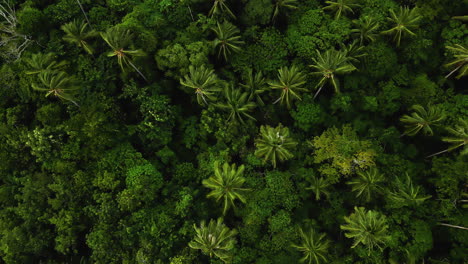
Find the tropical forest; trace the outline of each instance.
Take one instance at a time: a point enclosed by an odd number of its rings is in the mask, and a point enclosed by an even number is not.
[[[0,264],[427,264],[468,264],[468,0],[0,0]]]

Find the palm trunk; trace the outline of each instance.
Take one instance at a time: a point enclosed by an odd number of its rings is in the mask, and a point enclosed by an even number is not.
[[[441,151],[430,155],[425,158],[428,158],[441,154],[449,151],[449,149],[447,149],[442,151]]]
[[[129,60],[128,63],[132,66],[133,70],[134,68],[136,72],[137,71],[142,78],[148,83],[149,83],[148,81],[141,71],[139,71],[137,67]]]
[[[318,95],[324,86],[324,83],[317,91],[314,96],[313,99],[315,99]]]
[[[442,223],[438,223],[438,225],[440,225],[450,227],[464,230],[468,230],[468,228],[460,226],[448,224]]]
[[[81,3],[79,0],[76,0],[76,1],[78,4],[81,10],[84,15],[85,19],[92,29],[93,28],[87,16]]]

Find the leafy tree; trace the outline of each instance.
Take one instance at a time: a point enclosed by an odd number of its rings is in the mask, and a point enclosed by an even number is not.
[[[366,43],[373,42],[375,41],[378,35],[377,31],[380,26],[378,22],[376,20],[369,16],[362,16],[357,20],[353,20],[353,23],[354,27],[351,31],[351,33],[359,38],[359,42],[361,46],[362,45]]]
[[[201,222],[200,227],[194,226],[196,232],[196,236],[189,244],[190,248],[202,250],[203,253],[211,257],[215,256],[219,258],[225,262],[229,262],[232,257],[231,251],[234,247],[236,241],[235,236],[237,233],[236,229],[232,230],[230,229],[223,223],[221,218],[218,218],[216,222],[212,218],[207,226],[204,221]]]
[[[228,56],[232,53],[236,53],[241,51],[240,46],[245,43],[241,40],[240,41],[239,31],[237,27],[230,23],[226,21],[222,23],[217,22],[217,27],[211,29],[216,33],[217,37],[213,42],[215,48],[218,48],[218,59],[222,55],[227,62]]]
[[[310,67],[314,68],[313,75],[317,75],[322,77],[316,87],[318,89],[314,97],[315,98],[320,92],[324,85],[328,82],[332,84],[334,88],[336,93],[340,93],[338,80],[334,76],[337,75],[349,73],[357,69],[356,67],[350,63],[344,52],[338,51],[334,49],[330,49],[323,53],[323,54],[317,50],[317,58],[312,59],[314,63]]]
[[[298,7],[297,5],[298,1],[296,0],[275,0],[274,7],[274,9],[272,17],[272,21],[275,21],[280,13],[285,11],[282,10],[284,9],[297,9]]]
[[[464,155],[468,154],[468,123],[465,119],[460,119],[458,124],[455,125],[454,128],[449,127],[447,130],[452,136],[450,137],[445,137],[441,139],[445,142],[447,142],[452,144],[448,149],[435,153],[427,157],[431,157],[437,155],[454,150],[460,147],[464,147],[460,154]]]
[[[62,38],[67,42],[76,44],[85,50],[88,54],[93,54],[94,51],[92,47],[88,44],[87,40],[98,35],[96,31],[88,29],[88,23],[81,21],[74,20],[73,21],[61,26],[61,29],[67,34]]]
[[[330,193],[329,194],[328,187],[331,185],[325,178],[321,177],[320,178],[316,177],[312,177],[311,180],[311,186],[305,189],[311,190],[313,191],[315,195],[315,199],[318,201],[322,195],[328,197]]]
[[[139,73],[142,78],[147,81],[146,77],[143,74],[132,62],[132,57],[138,57],[145,56],[145,53],[141,50],[137,49],[137,50],[131,48],[131,43],[133,36],[130,31],[119,27],[111,27],[106,32],[100,33],[104,41],[111,47],[112,51],[108,52],[107,56],[110,57],[116,56],[121,69],[125,72],[127,67],[129,66]]]
[[[224,204],[223,209],[223,215],[225,215],[230,207],[235,207],[234,201],[237,199],[243,203],[247,202],[246,201],[244,194],[248,189],[242,187],[246,179],[242,176],[244,171],[244,165],[240,165],[237,169],[235,164],[230,165],[226,162],[220,169],[219,163],[215,161],[214,166],[214,176],[211,176],[209,179],[203,180],[203,185],[208,188],[213,190],[206,196],[209,198],[214,198],[218,202],[222,200]]]
[[[39,79],[42,85],[38,85],[34,83],[32,85],[33,89],[40,91],[47,91],[46,96],[53,95],[61,99],[65,100],[70,101],[76,105],[77,105],[69,93],[71,91],[77,90],[78,88],[76,81],[73,77],[69,77],[65,72],[60,72],[56,73],[50,72],[43,72],[39,74]]]
[[[406,177],[403,179],[397,176],[394,187],[394,190],[389,192],[387,196],[394,206],[398,208],[405,206],[409,206],[413,207],[420,206],[423,202],[431,197],[430,195],[424,196],[420,194],[420,187],[418,186],[414,187],[410,176],[406,172]]]
[[[346,224],[340,226],[340,228],[346,232],[345,235],[348,238],[353,238],[354,240],[352,247],[353,248],[362,243],[368,250],[369,256],[371,251],[375,246],[382,250],[382,249],[388,241],[390,237],[387,234],[388,225],[387,224],[386,217],[378,212],[370,210],[367,211],[364,207],[354,207],[354,212],[349,216],[344,218]]]
[[[390,10],[391,17],[388,18],[389,21],[393,23],[393,28],[381,32],[382,34],[386,34],[393,35],[393,39],[397,44],[399,48],[402,36],[408,34],[412,36],[417,35],[413,31],[418,25],[419,20],[422,18],[418,13],[416,9],[410,9],[407,7],[401,7],[397,15],[393,9]]]
[[[414,136],[422,130],[425,135],[433,135],[433,131],[431,126],[437,126],[445,117],[444,111],[440,108],[429,105],[425,108],[420,105],[414,105],[410,108],[415,111],[409,115],[405,115],[400,118],[400,121],[405,124],[405,131],[402,135]]]
[[[278,80],[270,82],[269,83],[271,89],[281,89],[281,95],[274,103],[280,102],[281,104],[285,103],[289,109],[291,106],[291,101],[295,98],[301,100],[301,97],[297,94],[301,91],[307,91],[307,89],[303,87],[306,82],[305,75],[302,71],[299,70],[297,66],[294,65],[289,68],[287,67],[283,67],[278,70]]]
[[[215,105],[215,106],[230,112],[229,116],[227,121],[241,121],[239,122],[244,123],[243,117],[246,117],[250,119],[255,120],[255,118],[251,116],[248,112],[250,112],[256,107],[255,103],[248,100],[249,93],[243,92],[239,89],[236,89],[231,86],[227,86],[224,90],[224,94],[226,99],[226,103],[219,103]]]
[[[303,263],[316,264],[327,263],[328,259],[327,258],[328,250],[331,244],[329,240],[325,238],[325,234],[321,234],[317,233],[314,229],[310,229],[308,233],[304,233],[304,231],[300,227],[299,232],[302,240],[300,245],[293,244],[292,246],[297,250],[302,252],[304,256],[299,260]]]
[[[341,15],[349,12],[354,14],[353,8],[358,7],[360,6],[354,2],[356,1],[352,0],[334,0],[330,1],[325,1],[325,3],[329,5],[323,8],[325,10],[330,10],[330,11],[335,13],[335,19],[339,19]]]
[[[196,94],[198,103],[202,105],[203,103],[208,104],[207,100],[215,100],[214,92],[220,91],[219,85],[218,87],[219,82],[217,77],[213,70],[208,69],[203,65],[199,67],[195,67],[191,65],[189,68],[189,74],[185,75],[183,79],[180,79],[180,83],[184,86],[194,89]]]
[[[446,77],[447,78],[455,72],[460,69],[459,74],[455,77],[458,79],[468,74],[468,49],[465,47],[459,44],[455,44],[454,46],[447,46],[445,47],[455,53],[454,58],[455,56],[455,60],[445,65],[447,67],[451,67],[456,66],[455,69],[450,72]]]
[[[213,0],[213,5],[208,14],[211,18],[212,17],[216,15],[220,15],[222,13],[226,13],[231,17],[235,19],[236,17],[233,13],[229,8],[227,4],[226,5],[227,0]]]
[[[255,100],[258,105],[263,106],[265,105],[260,95],[261,94],[266,91],[265,87],[266,85],[266,81],[263,75],[262,71],[259,71],[254,74],[252,69],[249,69],[245,80],[245,84],[240,84],[240,86],[244,88],[249,95],[248,100],[248,101],[252,101]]]
[[[356,192],[356,197],[361,197],[365,199],[365,201],[369,202],[375,193],[379,193],[383,191],[381,184],[384,179],[384,175],[379,172],[375,167],[368,170],[364,171],[357,172],[358,176],[351,180],[345,184],[351,185],[353,192]]]
[[[270,161],[276,169],[277,161],[283,161],[291,159],[294,155],[291,152],[297,144],[289,135],[289,129],[280,124],[275,128],[268,126],[260,126],[260,137],[256,138],[255,143],[256,148],[255,155],[260,158],[263,158],[264,162]]]
[[[30,69],[24,73],[33,75],[34,74],[39,74],[43,72],[50,72],[62,70],[67,64],[65,61],[58,62],[56,61],[56,57],[54,53],[49,53],[45,54],[41,53],[36,53],[38,54],[32,54],[31,57],[24,58],[24,61]]]

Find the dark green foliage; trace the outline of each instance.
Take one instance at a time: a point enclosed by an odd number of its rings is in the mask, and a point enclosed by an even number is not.
[[[273,167],[276,167],[278,161],[284,161],[290,159],[295,156],[291,153],[292,149],[298,144],[289,136],[289,129],[280,124],[275,128],[268,126],[260,126],[260,136],[256,139],[255,144],[257,148],[255,152],[255,155],[260,158],[263,158],[264,163],[268,161],[272,163]]]

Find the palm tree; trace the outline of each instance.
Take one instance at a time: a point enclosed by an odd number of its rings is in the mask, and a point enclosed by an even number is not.
[[[440,108],[429,105],[427,106],[427,110],[420,105],[414,105],[410,108],[416,111],[408,115],[404,115],[399,120],[405,124],[405,132],[401,135],[403,136],[405,135],[414,136],[422,130],[425,135],[433,135],[432,125],[437,126],[445,117],[444,111]]]
[[[349,12],[354,14],[354,12],[352,8],[360,6],[354,2],[356,1],[352,0],[334,0],[332,1],[325,1],[325,3],[329,5],[328,6],[323,8],[323,10],[329,10],[335,13],[335,19],[339,19],[341,15],[346,13]]]
[[[283,67],[278,70],[278,80],[268,83],[271,89],[281,89],[281,95],[274,103],[280,102],[281,104],[286,103],[288,109],[291,107],[291,102],[294,98],[301,100],[301,97],[297,94],[301,91],[308,91],[303,86],[306,82],[306,78],[305,74],[301,71],[294,65],[289,68],[287,67]]]
[[[304,257],[299,260],[303,263],[314,264],[327,263],[328,260],[326,256],[328,253],[328,249],[330,246],[330,241],[325,238],[325,234],[320,234],[316,233],[314,229],[310,229],[310,230],[306,235],[303,231],[300,227],[299,232],[303,242],[299,245],[294,244],[291,246],[295,248],[299,251],[303,252]]]
[[[397,176],[395,183],[394,190],[389,192],[387,196],[393,203],[399,207],[408,206],[416,207],[422,204],[423,202],[431,197],[430,195],[424,196],[420,195],[420,186],[414,187],[410,177],[407,172],[404,180]]]
[[[246,201],[244,194],[248,189],[242,187],[246,179],[242,176],[244,171],[244,165],[240,165],[237,169],[235,164],[230,165],[226,162],[220,169],[219,163],[215,161],[214,168],[214,176],[207,179],[202,182],[205,187],[212,189],[212,191],[206,196],[209,198],[214,198],[218,202],[222,200],[224,204],[223,211],[224,216],[228,210],[231,206],[235,207],[234,201],[237,199],[243,203],[247,202]]]
[[[222,13],[226,13],[234,19],[237,18],[229,8],[226,3],[228,1],[224,0],[214,0],[212,8],[210,10],[208,15],[211,17],[212,17],[215,15],[219,15]]]
[[[351,43],[347,45],[341,44],[340,44],[342,52],[343,52],[348,61],[354,63],[358,63],[360,62],[360,58],[365,56],[367,55],[364,51],[364,46],[360,45],[356,40]]]
[[[317,50],[317,58],[313,58],[314,64],[309,66],[316,70],[311,73],[314,75],[323,76],[319,82],[316,87],[318,88],[314,98],[319,94],[321,90],[328,81],[333,85],[336,93],[340,92],[339,88],[339,84],[337,79],[335,79],[335,75],[344,74],[349,73],[357,69],[356,67],[350,63],[345,53],[334,49],[330,49],[323,54]]]
[[[260,71],[254,74],[252,69],[249,69],[246,80],[245,79],[245,84],[240,84],[246,91],[249,95],[247,100],[250,101],[255,100],[257,104],[262,106],[265,105],[261,97],[259,95],[266,91],[265,90],[266,81],[264,77],[263,78],[263,73]]]
[[[215,48],[218,48],[218,59],[222,55],[227,62],[228,56],[232,53],[236,53],[241,51],[240,45],[244,44],[244,41],[240,40],[239,29],[232,24],[226,21],[224,21],[221,25],[218,21],[217,27],[211,29],[216,33],[217,37],[213,42]]]
[[[65,72],[51,72],[45,71],[38,74],[41,85],[38,85],[34,83],[32,84],[32,88],[39,91],[43,91],[47,92],[46,97],[53,95],[61,99],[69,101],[73,103],[78,106],[69,93],[71,91],[77,90],[78,88],[76,81],[73,77],[69,77]]]
[[[360,244],[362,244],[368,248],[368,253],[370,256],[370,251],[375,247],[382,249],[390,238],[387,234],[388,225],[386,223],[386,217],[378,212],[370,210],[368,211],[362,207],[354,207],[354,212],[348,217],[344,217],[346,224],[339,226],[342,230],[346,231],[345,236],[348,238],[353,238],[354,240],[352,247],[353,248]]]
[[[453,128],[449,128],[445,129],[453,136],[449,137],[445,137],[441,139],[445,142],[447,142],[452,144],[448,149],[435,153],[429,156],[427,158],[437,155],[454,150],[460,147],[463,147],[463,150],[461,151],[461,155],[465,155],[468,154],[468,123],[466,120],[460,119],[458,124]]]
[[[92,54],[93,52],[92,47],[88,44],[86,40],[93,37],[97,36],[99,34],[93,30],[88,30],[88,23],[82,21],[80,22],[75,20],[73,21],[61,26],[61,29],[67,34],[62,38],[66,41],[70,43],[74,43],[83,48],[87,53]]]
[[[329,196],[329,191],[327,190],[330,185],[331,185],[327,180],[322,177],[318,178],[319,177],[313,177],[311,178],[312,182],[310,187],[306,188],[307,190],[311,190],[314,192],[316,201],[320,200],[320,198],[322,194],[327,197]]]
[[[455,53],[454,58],[455,56],[455,60],[445,65],[447,67],[457,66],[455,68],[455,69],[450,72],[446,77],[447,78],[455,72],[460,69],[459,73],[456,78],[458,79],[464,76],[468,75],[468,49],[463,46],[459,44],[455,44],[454,46],[446,46],[446,48],[454,52]]]
[[[295,156],[290,151],[298,144],[293,139],[289,137],[289,129],[280,124],[275,128],[268,126],[260,126],[260,137],[255,139],[255,144],[257,148],[254,154],[258,157],[264,159],[264,162],[270,161],[273,165],[274,168],[276,168],[277,160],[282,161],[288,160]]]
[[[235,237],[238,231],[229,229],[228,227],[224,225],[221,218],[218,218],[217,221],[211,220],[207,226],[204,221],[201,222],[200,227],[194,226],[196,234],[195,238],[189,243],[189,247],[193,249],[202,250],[203,253],[211,257],[215,256],[219,258],[226,263],[232,258],[231,250],[233,249],[236,242]]]
[[[275,4],[274,5],[274,9],[272,17],[272,21],[275,21],[278,16],[282,10],[283,9],[296,9],[298,8],[296,4],[297,4],[298,1],[296,0],[276,0]]]
[[[346,184],[351,185],[353,192],[356,192],[356,197],[364,197],[365,201],[369,202],[373,194],[382,192],[383,190],[380,184],[383,182],[384,178],[383,174],[379,173],[377,169],[374,167],[369,170],[362,172],[362,171],[357,173],[358,175],[357,177],[347,182]]]
[[[400,7],[399,13],[397,14],[392,10],[390,10],[391,17],[387,19],[394,24],[394,27],[388,30],[381,32],[383,34],[389,34],[394,36],[394,40],[397,44],[397,46],[400,46],[402,36],[406,34],[414,36],[416,35],[412,30],[418,27],[418,22],[422,17],[418,14],[416,9],[410,9],[407,7]]]
[[[24,60],[27,65],[31,68],[30,70],[26,71],[26,74],[39,74],[43,72],[47,72],[58,71],[62,70],[67,64],[65,61],[58,62],[57,63],[55,54],[51,53],[44,54],[42,53],[38,53],[36,54],[32,54],[30,58],[25,58]]]
[[[132,57],[138,57],[145,56],[145,54],[142,50],[126,49],[131,46],[131,40],[133,37],[129,30],[124,29],[119,27],[112,27],[105,32],[100,34],[104,41],[110,46],[112,50],[106,56],[111,57],[116,56],[118,60],[118,63],[123,71],[126,72],[126,67],[130,66],[131,67],[140,74],[145,81],[147,81],[146,77],[144,76],[132,62]]]
[[[247,113],[250,112],[256,107],[256,104],[248,100],[249,93],[243,92],[239,89],[235,89],[231,86],[227,86],[224,90],[226,101],[225,103],[219,103],[215,105],[215,106],[230,112],[229,116],[227,121],[239,121],[244,124],[243,116],[254,120],[256,119]]]
[[[207,68],[203,65],[196,68],[190,64],[189,69],[189,74],[184,76],[184,79],[180,78],[180,83],[184,86],[195,89],[195,95],[196,93],[198,104],[202,105],[203,103],[208,104],[207,100],[215,100],[214,92],[216,92],[220,90],[218,86],[218,79],[214,71]]]
[[[376,21],[371,17],[367,16],[362,16],[364,17],[359,18],[359,20],[353,20],[353,23],[355,27],[351,31],[352,34],[359,37],[360,43],[360,45],[362,45],[366,42],[371,42],[375,41],[378,35],[376,31],[378,30],[379,26],[380,26],[378,22]]]

